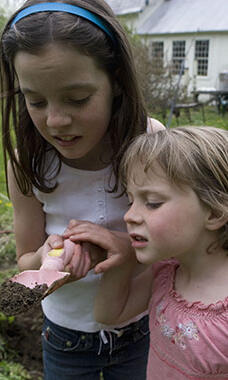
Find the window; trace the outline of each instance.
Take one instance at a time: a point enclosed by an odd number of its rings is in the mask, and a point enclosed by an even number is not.
[[[195,58],[197,62],[197,75],[202,76],[207,76],[208,72],[208,66],[209,46],[209,40],[199,40],[195,42]]]
[[[152,58],[154,63],[163,66],[164,50],[164,43],[161,41],[156,41],[152,42]]]
[[[175,74],[179,74],[181,70],[182,62],[184,61],[185,57],[185,41],[173,41],[172,61],[173,69],[173,73]]]

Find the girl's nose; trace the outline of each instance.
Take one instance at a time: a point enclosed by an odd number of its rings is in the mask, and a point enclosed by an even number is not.
[[[51,128],[58,128],[65,127],[71,124],[72,120],[71,116],[63,111],[64,110],[56,109],[51,109],[53,110],[49,110],[47,115],[46,122],[47,126]]]
[[[135,223],[136,224],[141,224],[143,222],[143,218],[141,214],[134,204],[132,204],[129,210],[125,213],[124,217],[124,221],[129,224]]]

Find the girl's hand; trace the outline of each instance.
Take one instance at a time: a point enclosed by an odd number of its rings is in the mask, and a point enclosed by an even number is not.
[[[113,267],[118,266],[122,264],[128,260],[133,254],[135,257],[134,251],[131,245],[129,237],[127,233],[116,231],[111,231],[101,226],[91,222],[85,221],[71,220],[63,236],[77,243],[84,242],[88,242],[92,244],[101,248],[102,256],[99,261],[102,261],[95,266],[95,272],[98,273],[104,272]],[[107,259],[104,261],[104,250],[107,254]],[[91,252],[91,256],[93,257],[93,252]]]
[[[68,239],[63,242],[69,246],[70,244],[74,246],[73,249],[73,254],[70,260],[66,265],[63,271],[67,271],[71,274],[70,279],[70,281],[74,281],[82,278],[85,277],[92,266],[90,257],[89,252],[83,245],[74,243]]]
[[[42,250],[42,265],[40,269],[52,270],[61,271],[68,271],[71,275],[70,280],[77,280],[85,276],[88,272],[90,268],[91,264],[90,258],[88,252],[82,249],[81,244],[76,244],[68,239],[64,240],[61,236],[55,235],[50,235],[43,246],[39,249]]]
[[[107,251],[97,245],[93,244],[89,242],[81,242],[80,244],[83,252],[89,255],[90,259],[90,269],[92,269],[99,263],[107,258]]]
[[[54,249],[58,249],[63,248],[64,240],[61,235],[53,234],[49,236],[45,242],[39,249],[37,252],[40,256],[41,264],[43,264],[48,255],[49,252]]]

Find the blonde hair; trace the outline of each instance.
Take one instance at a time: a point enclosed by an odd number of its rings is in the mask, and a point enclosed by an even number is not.
[[[163,169],[169,180],[179,186],[186,185],[190,186],[197,195],[201,202],[214,211],[216,215],[228,218],[228,131],[212,127],[197,127],[187,126],[158,131],[153,134],[142,134],[133,141],[125,153],[121,165],[121,177],[125,187],[136,162],[140,161],[144,168],[145,173],[151,168],[155,161]],[[228,249],[228,222],[222,227],[221,242],[223,248]]]

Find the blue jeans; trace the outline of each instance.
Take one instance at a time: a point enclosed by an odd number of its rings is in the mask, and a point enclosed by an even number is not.
[[[147,359],[149,347],[149,339],[148,316],[144,316],[140,321],[131,324],[119,330],[119,335],[113,332],[95,333],[86,333],[79,331],[71,330],[57,325],[45,318],[42,335],[44,374],[44,380],[100,380],[100,374],[102,371],[104,380],[146,380],[146,373]]]

